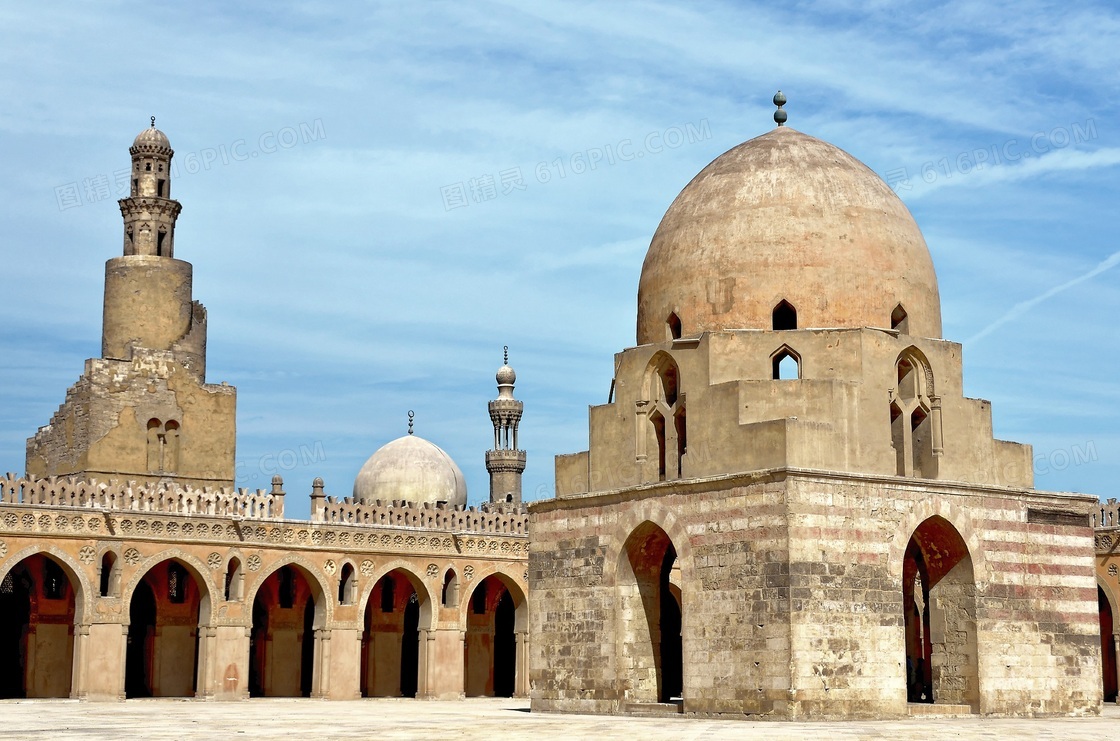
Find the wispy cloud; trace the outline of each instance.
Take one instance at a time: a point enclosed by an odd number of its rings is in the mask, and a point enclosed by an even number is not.
[[[965,344],[973,344],[992,333],[1007,323],[1014,321],[1026,315],[1035,307],[1053,297],[1078,285],[1094,278],[1120,264],[1120,250],[1112,254],[1089,271],[1061,283],[1028,300],[1018,302],[1008,311],[967,340]]]
[[[719,153],[770,128],[771,96],[779,86],[789,95],[790,125],[847,149],[881,173],[907,167],[914,188],[900,192],[925,230],[940,274],[946,324],[969,336],[968,383],[993,398],[999,420],[1016,420],[1015,432],[1106,438],[1108,421],[1077,414],[1077,399],[1062,399],[1045,420],[1018,395],[997,398],[1007,372],[998,365],[1011,351],[1022,374],[1059,383],[1044,354],[1110,332],[1120,301],[1103,274],[1115,266],[1114,206],[1118,193],[1120,14],[1107,2],[1072,7],[1043,2],[824,2],[791,6],[729,0],[698,7],[669,2],[512,2],[356,5],[278,4],[252,9],[206,0],[189,6],[151,4],[140,14],[127,3],[0,6],[0,89],[0,252],[9,276],[0,297],[0,400],[5,412],[0,458],[19,468],[23,439],[48,418],[99,343],[103,262],[120,251],[121,223],[114,196],[88,202],[85,180],[127,166],[130,138],[155,114],[185,164],[187,156],[305,122],[322,121],[326,137],[268,155],[179,176],[172,190],[183,203],[175,250],[195,265],[195,294],[210,310],[210,376],[239,385],[239,455],[251,460],[322,438],[326,457],[290,473],[289,492],[305,491],[319,474],[339,493],[374,447],[400,434],[403,411],[421,410],[428,435],[460,461],[476,501],[487,489],[481,458],[490,426],[485,411],[501,345],[510,344],[527,406],[522,438],[529,447],[527,481],[548,482],[552,456],[586,446],[586,405],[605,401],[615,352],[633,342],[635,294],[644,251],[665,209],[694,174]],[[1093,120],[1095,138],[977,170],[923,181],[921,165],[995,146]],[[711,138],[572,176],[572,156],[704,120]],[[520,168],[528,188],[448,211],[440,188]],[[1083,384],[1109,383],[1120,349],[1101,345]],[[83,206],[60,211],[53,188],[68,182],[80,189]],[[1103,491],[1120,472],[1103,458],[1093,479]],[[137,39],[159,39],[139,54],[110,53]],[[1095,305],[1080,312],[1066,301],[1074,295]],[[1080,265],[1081,275],[1060,278],[1067,265]]]

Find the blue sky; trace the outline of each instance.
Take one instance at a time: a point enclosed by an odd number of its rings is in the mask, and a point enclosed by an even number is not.
[[[946,338],[964,343],[966,394],[992,400],[996,436],[1035,445],[1037,487],[1117,496],[1120,450],[1117,330],[1120,264],[1115,223],[1120,157],[1120,14],[1112,4],[839,2],[662,4],[658,3],[502,2],[397,4],[189,3],[4,4],[0,16],[0,240],[7,280],[0,296],[0,466],[22,472],[25,439],[52,415],[88,357],[99,355],[103,264],[122,250],[114,171],[127,168],[129,143],[154,114],[177,152],[173,195],[182,202],[175,254],[195,265],[195,296],[209,307],[209,379],[238,386],[238,485],[263,487],[274,472],[285,476],[291,514],[305,517],[311,479],[322,475],[331,494],[348,495],[360,464],[380,445],[404,433],[414,408],[417,432],[449,451],[466,474],[472,504],[488,496],[483,457],[492,435],[486,409],[506,344],[526,408],[521,437],[530,458],[524,481],[526,499],[551,495],[553,455],[587,448],[587,406],[607,400],[614,353],[634,343],[635,295],[642,258],[662,213],[693,175],[721,152],[772,127],[770,98],[779,86],[789,97],[790,125],[850,151],[895,186],[923,229],[939,274]]]

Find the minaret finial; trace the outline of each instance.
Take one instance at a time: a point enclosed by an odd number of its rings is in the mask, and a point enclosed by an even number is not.
[[[508,346],[503,346],[503,364],[508,365]]]
[[[413,410],[408,410],[408,434],[413,436],[414,432],[413,427],[415,414]]]
[[[779,127],[784,125],[788,118],[787,113],[783,108],[787,101],[786,96],[779,89],[773,98],[773,102],[777,109],[774,113],[774,119]]]
[[[155,128],[155,116],[151,116],[150,121],[151,119],[151,127],[154,128]]]

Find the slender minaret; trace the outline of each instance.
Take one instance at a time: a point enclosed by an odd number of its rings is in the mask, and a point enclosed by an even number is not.
[[[174,258],[174,230],[182,205],[171,197],[171,161],[174,153],[165,134],[156,128],[154,116],[151,127],[139,133],[129,151],[132,159],[130,196],[119,201],[124,224],[123,256],[107,261],[104,303],[102,357],[108,359],[131,360],[136,349],[175,352],[178,360],[201,380],[205,375],[206,312],[201,304],[192,300],[192,264]]]
[[[504,347],[504,363],[496,375],[498,398],[489,402],[489,412],[494,428],[494,448],[486,452],[486,466],[490,476],[490,502],[520,505],[522,493],[522,475],[526,466],[526,452],[518,448],[518,427],[523,411],[524,404],[513,396],[516,374],[508,363],[508,347]]]

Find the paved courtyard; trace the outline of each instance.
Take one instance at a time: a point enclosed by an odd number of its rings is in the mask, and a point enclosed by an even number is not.
[[[530,714],[524,700],[482,699],[454,702],[379,699],[347,702],[330,702],[302,699],[266,699],[235,703],[221,703],[184,700],[133,700],[122,703],[82,703],[66,700],[0,701],[0,737],[7,739],[81,739],[85,740],[135,738],[160,739],[253,739],[300,738],[306,741],[337,739],[486,739],[546,741],[550,739],[638,739],[642,741],[746,738],[767,740],[821,738],[833,741],[848,739],[963,739],[1057,739],[1114,739],[1120,736],[1120,707],[1106,706],[1101,717],[1074,719],[945,719],[835,723],[798,723],[672,718],[644,718]]]

